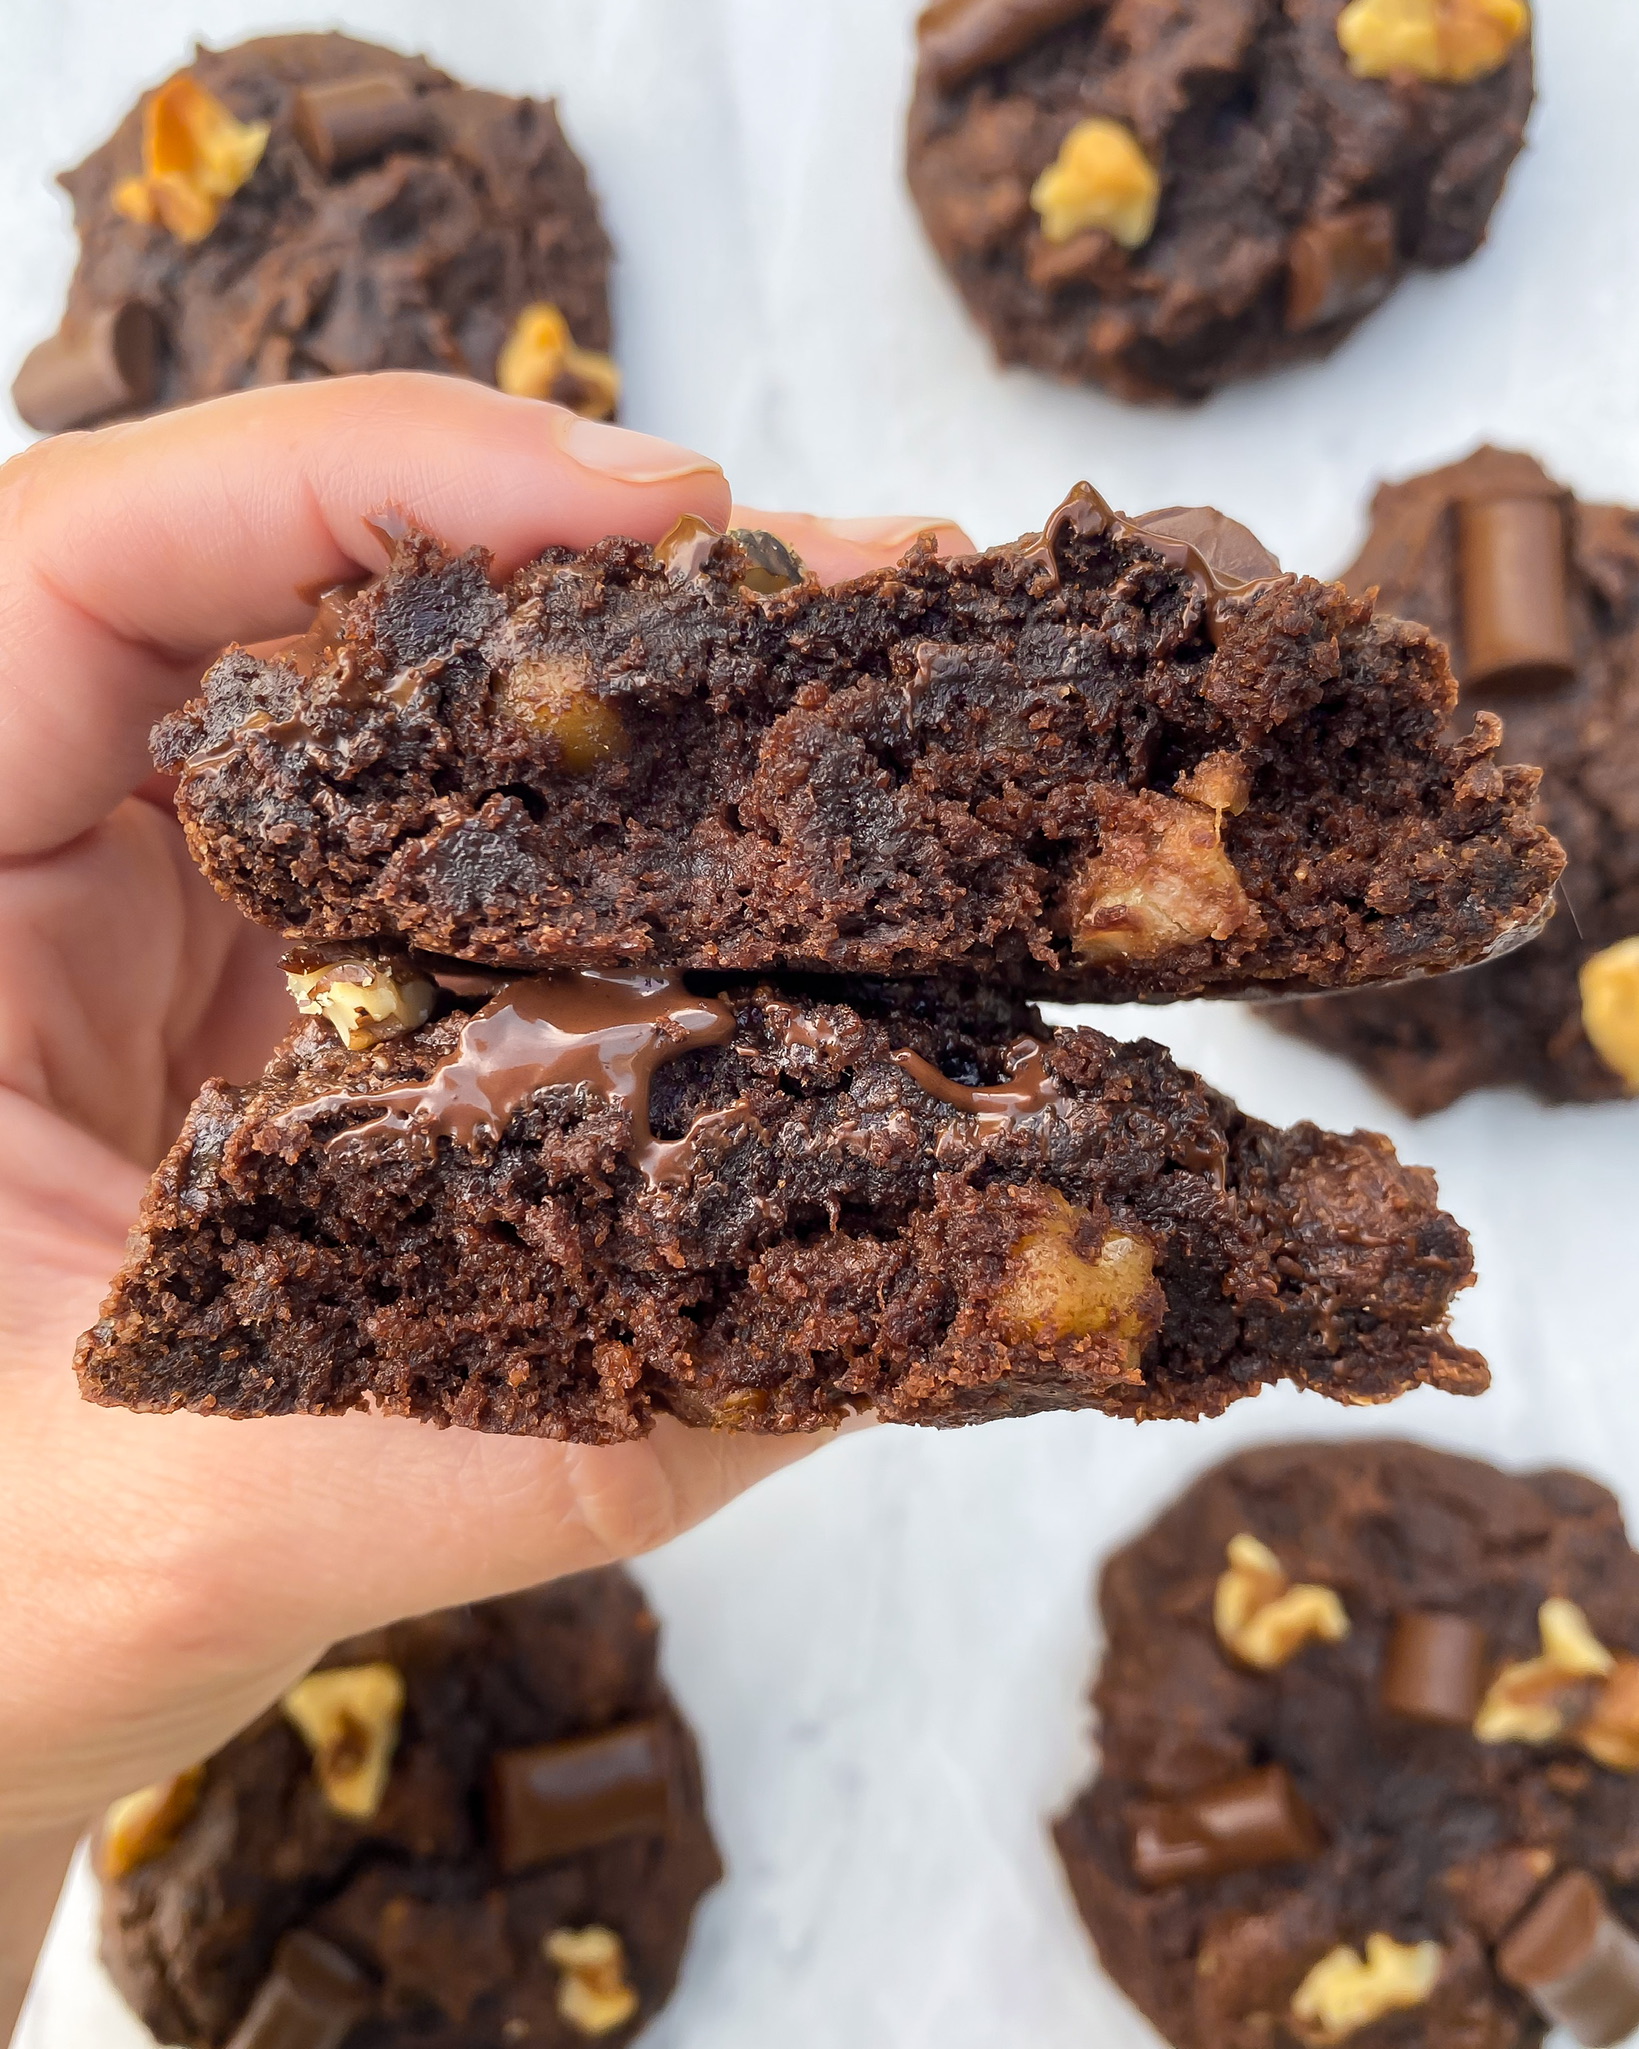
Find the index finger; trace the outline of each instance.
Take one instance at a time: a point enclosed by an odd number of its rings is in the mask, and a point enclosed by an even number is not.
[[[0,470],[0,857],[40,853],[85,831],[146,776],[148,730],[192,688],[205,661],[226,644],[294,633],[311,615],[314,589],[381,567],[384,549],[366,522],[393,506],[455,548],[482,543],[506,572],[550,544],[584,547],[612,532],[656,540],[686,512],[723,523],[730,497],[718,465],[690,450],[462,380],[412,373],[386,373],[248,392],[157,418],[39,444]]]

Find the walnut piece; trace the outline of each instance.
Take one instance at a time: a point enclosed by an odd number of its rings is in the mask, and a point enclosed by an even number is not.
[[[1639,1658],[1621,1655],[1615,1659],[1590,1712],[1574,1730],[1573,1739],[1579,1748],[1610,1770],[1622,1773],[1639,1772]]]
[[[98,1862],[105,1878],[114,1880],[169,1850],[195,1809],[204,1777],[204,1766],[195,1766],[173,1777],[115,1801],[107,1810],[101,1832]]]
[[[607,759],[625,757],[630,743],[617,709],[589,690],[589,670],[583,662],[569,656],[542,656],[517,662],[502,681],[499,694],[502,707],[556,743],[559,766],[569,774],[583,774]]]
[[[392,1664],[378,1662],[360,1665],[333,1667],[310,1674],[282,1698],[283,1711],[305,1740],[313,1756],[314,1774],[328,1805],[337,1813],[355,1820],[370,1820],[381,1807],[398,1738],[404,1703],[404,1681]]]
[[[560,1928],[543,1939],[545,1957],[562,1970],[556,2004],[561,2017],[579,2032],[590,2037],[601,2036],[625,2024],[637,2011],[640,1998],[625,1976],[625,1951],[619,1935],[607,1927],[595,1925],[576,1930]]]
[[[1442,1945],[1432,1941],[1403,1945],[1385,1933],[1375,1932],[1366,1937],[1364,1958],[1346,1944],[1337,1946],[1313,1966],[1292,1997],[1289,2010],[1304,2039],[1317,2043],[1337,2043],[1395,2010],[1420,2005],[1428,1999],[1438,1979],[1443,1960]]]
[[[1136,1372],[1145,1345],[1164,1313],[1164,1299],[1153,1277],[1153,1247],[1138,1238],[1112,1231],[1095,1250],[1086,1242],[1089,1217],[1055,1190],[1044,1190],[1049,1213],[1011,1247],[1009,1273],[990,1306],[998,1327],[1015,1341],[1051,1345],[1063,1340],[1108,1333],[1126,1342],[1128,1372]]]
[[[1586,1036],[1605,1065],[1621,1079],[1629,1093],[1639,1094],[1639,937],[1633,935],[1595,954],[1581,968],[1579,978],[1583,1026]]]
[[[1311,1640],[1337,1642],[1348,1636],[1350,1625],[1343,1604],[1333,1589],[1314,1583],[1293,1584],[1275,1554],[1257,1538],[1244,1532],[1232,1537],[1226,1549],[1227,1569],[1216,1582],[1213,1611],[1214,1627],[1221,1644],[1243,1663],[1259,1670],[1272,1670],[1284,1664]]]
[[[217,224],[223,205],[247,182],[262,158],[270,132],[269,123],[240,123],[222,102],[186,74],[178,74],[156,90],[146,103],[143,119],[143,172],[118,182],[111,197],[116,212],[141,225],[161,225],[183,243],[203,241]]]
[[[1538,1657],[1505,1665],[1493,1680],[1472,1725],[1475,1738],[1484,1743],[1519,1742],[1542,1745],[1553,1741],[1565,1730],[1568,1708],[1583,1683],[1609,1675],[1616,1660],[1594,1636],[1580,1607],[1564,1597],[1551,1597],[1539,1607],[1538,1620],[1542,1649]]]
[[[430,1016],[437,997],[436,984],[424,977],[392,970],[376,962],[344,961],[309,970],[286,969],[286,980],[299,1012],[326,1018],[348,1050],[361,1051],[419,1027]]]
[[[1526,0],[1350,0],[1338,18],[1337,36],[1353,74],[1373,80],[1402,74],[1442,84],[1465,84],[1498,69],[1529,30],[1531,18]]]
[[[1151,960],[1203,940],[1223,940],[1260,922],[1221,841],[1221,815],[1207,805],[1151,792],[1102,791],[1095,797],[1101,851],[1085,864],[1071,886],[1068,908],[1073,951],[1087,961]]]
[[[577,347],[561,309],[545,301],[527,305],[519,314],[497,360],[496,382],[506,394],[559,403],[589,419],[611,419],[620,398],[622,376],[609,356]]]
[[[1127,250],[1143,247],[1154,231],[1161,180],[1131,130],[1114,120],[1098,117],[1081,120],[1069,132],[1054,163],[1036,179],[1030,201],[1040,218],[1043,239],[1060,245],[1089,230],[1102,229]]]
[[[1239,755],[1229,752],[1217,752],[1203,759],[1193,771],[1179,778],[1174,787],[1176,796],[1212,810],[1220,836],[1224,814],[1239,816],[1245,811],[1250,797],[1250,781],[1246,767]]]

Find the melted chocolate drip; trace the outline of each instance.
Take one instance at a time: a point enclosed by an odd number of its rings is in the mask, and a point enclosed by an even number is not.
[[[1043,530],[1021,542],[1021,560],[1046,571],[1055,589],[1061,579],[1055,544],[1066,527],[1083,539],[1106,535],[1115,540],[1144,546],[1195,581],[1205,597],[1207,627],[1215,646],[1221,638],[1221,602],[1244,597],[1282,575],[1279,562],[1248,529],[1211,507],[1170,507],[1133,518],[1116,512],[1090,484],[1077,484],[1050,516]]]
[[[686,1178],[702,1137],[750,1117],[744,1104],[705,1114],[677,1142],[655,1140],[649,1124],[649,1088],[658,1067],[688,1051],[727,1043],[735,1028],[734,1012],[721,1000],[693,996],[676,973],[577,971],[512,980],[463,1025],[458,1050],[421,1083],[375,1094],[338,1093],[297,1107],[302,1121],[358,1108],[378,1114],[329,1140],[330,1146],[376,1145],[409,1135],[430,1142],[443,1137],[470,1150],[480,1138],[498,1139],[511,1119],[543,1089],[582,1086],[626,1108],[629,1122],[628,1160],[655,1186]]]
[[[1028,1035],[1013,1042],[1008,1055],[1009,1074],[1006,1083],[985,1087],[972,1087],[952,1080],[920,1054],[905,1048],[893,1051],[890,1057],[925,1092],[939,1102],[976,1116],[981,1139],[1049,1110],[1062,1091],[1046,1068],[1042,1043]]]

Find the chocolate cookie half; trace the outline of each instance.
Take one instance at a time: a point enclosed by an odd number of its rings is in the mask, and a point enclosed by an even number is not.
[[[1130,521],[1081,485],[1036,536],[955,561],[918,546],[895,568],[823,588],[770,536],[723,536],[691,519],[658,548],[612,539],[579,556],[554,549],[497,589],[480,553],[453,559],[424,536],[405,537],[385,578],[325,614],[303,648],[274,661],[231,651],[208,672],[201,697],[156,729],[155,760],[180,776],[177,803],[195,858],[223,895],[306,945],[385,940],[519,970],[647,965],[739,972],[961,973],[1064,999],[1120,1000],[1349,986],[1441,971],[1506,952],[1541,925],[1562,855],[1532,815],[1533,772],[1495,768],[1496,721],[1446,737],[1455,689],[1440,645],[1334,586],[1287,574],[1245,529],[1211,511],[1175,509]]]
[[[1414,268],[1449,267],[1475,253],[1521,140],[1533,92],[1528,10],[1523,0],[1236,0],[1180,7],[1149,0],[940,0],[919,22],[920,61],[909,126],[909,182],[934,245],[1001,360],[1100,384],[1126,400],[1199,400],[1225,381],[1330,351]]]
[[[115,1804],[98,1840],[104,1887],[103,1957],[120,1989],[160,2041],[194,2049],[481,2049],[627,2043],[665,2002],[677,1975],[695,1905],[722,1872],[704,1810],[695,1743],[656,1671],[656,1625],[630,1577],[610,1568],[485,1604],[444,1611],[340,1644],[275,1707],[194,1771]]]
[[[391,368],[450,372],[607,417],[617,400],[606,287],[611,253],[582,167],[564,137],[553,105],[465,88],[420,59],[332,34],[264,37],[221,52],[207,51],[140,101],[106,144],[60,180],[73,199],[81,252],[60,331],[27,358],[12,392],[20,414],[42,432],[80,427],[267,384]]]
[[[1535,2049],[1554,2022],[1585,2044],[1612,2044],[1639,2024],[1639,1572],[1612,1495],[1571,1472],[1515,1475],[1409,1444],[1371,1441],[1262,1448],[1214,1468],[1104,1570],[1099,1596],[1107,1643],[1096,1691],[1102,1770],[1055,1828],[1066,1872],[1107,1971],[1177,2049],[1452,2049]]]
[[[949,1425],[1083,1406],[1135,1417],[1208,1415],[1280,1378],[1349,1402],[1385,1400],[1421,1383],[1479,1393],[1487,1370],[1445,1330],[1451,1297],[1472,1279],[1467,1237],[1437,1206],[1432,1175],[1400,1164],[1384,1139],[1272,1128],[1242,1116],[1148,1041],[1122,1046],[1091,1030],[1049,1032],[1023,1003],[928,985],[698,994],[673,976],[583,973],[519,980],[350,960],[296,971],[301,998],[327,1017],[296,1032],[256,1087],[207,1086],[148,1193],[128,1261],[78,1358],[83,1392],[102,1404],[236,1416],[372,1407],[442,1423],[603,1443],[642,1435],[658,1412],[699,1424],[778,1432],[828,1427],[860,1408],[894,1421]]]
[[[1343,580],[1389,609],[1425,623],[1450,644],[1464,709],[1492,708],[1506,719],[1505,754],[1543,764],[1542,814],[1569,854],[1561,910],[1541,939],[1519,954],[1438,983],[1271,1009],[1269,1019],[1349,1059],[1413,1115],[1438,1110],[1475,1087],[1521,1085],[1552,1101],[1594,1100],[1639,1092],[1639,513],[1617,506],[1580,504],[1529,456],[1484,448],[1464,461],[1378,491],[1367,545]]]

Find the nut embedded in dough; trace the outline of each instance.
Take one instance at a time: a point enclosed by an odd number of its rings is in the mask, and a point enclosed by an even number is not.
[[[555,402],[593,420],[607,420],[614,414],[621,391],[621,375],[610,356],[576,346],[566,318],[556,305],[537,301],[525,307],[518,316],[496,362],[496,383],[505,394]]]
[[[583,664],[564,656],[544,656],[516,662],[499,687],[499,700],[505,708],[556,743],[560,768],[571,774],[585,773],[606,759],[623,757],[630,748],[626,731],[615,707],[597,696],[588,687],[589,673]]]
[[[1085,864],[1071,886],[1068,911],[1072,949],[1084,961],[1152,960],[1206,940],[1221,941],[1259,926],[1257,916],[1221,839],[1222,814],[1216,809],[1217,786],[1211,806],[1148,792],[1104,791],[1096,797],[1101,851]]]
[[[1621,1079],[1629,1093],[1639,1093],[1639,934],[1622,940],[1592,956],[1580,969],[1579,982],[1584,1033],[1605,1065]]]
[[[1293,1584],[1275,1554],[1256,1537],[1244,1532],[1232,1537],[1226,1549],[1227,1568],[1215,1585],[1213,1614],[1215,1631],[1221,1643],[1240,1661],[1259,1670],[1273,1670],[1284,1664],[1311,1640],[1338,1642],[1348,1635],[1350,1626],[1343,1604],[1333,1589],[1314,1583]]]
[[[312,1752],[314,1772],[327,1804],[337,1813],[354,1820],[371,1820],[381,1806],[400,1729],[405,1693],[403,1678],[392,1664],[380,1662],[329,1668],[311,1674],[284,1695],[281,1706]]]
[[[1385,1933],[1374,1932],[1366,1938],[1364,1957],[1344,1943],[1337,1946],[1312,1967],[1293,1996],[1289,2010],[1304,2040],[1322,2045],[1339,2042],[1395,2010],[1420,2005],[1428,1999],[1438,1979],[1443,1959],[1442,1945],[1432,1941],[1403,1945]]]
[[[1136,1237],[1112,1231],[1095,1250],[1077,1242],[1088,1219],[1056,1191],[1044,1191],[1051,1201],[1047,1216],[1013,1245],[1007,1279],[991,1304],[997,1327],[1017,1341],[1045,1345],[1107,1333],[1126,1343],[1128,1371],[1138,1368],[1145,1343],[1159,1326],[1166,1305],[1153,1276],[1154,1255],[1151,1246]]]
[[[1505,1665],[1493,1680],[1474,1722],[1474,1736],[1482,1743],[1520,1742],[1537,1745],[1554,1741],[1565,1730],[1567,1698],[1580,1683],[1609,1676],[1615,1663],[1613,1656],[1594,1636],[1580,1607],[1564,1597],[1549,1597],[1539,1608],[1540,1656]]]
[[[247,182],[262,158],[270,132],[268,123],[240,123],[223,103],[184,72],[169,80],[152,94],[143,112],[143,174],[123,179],[114,190],[111,203],[120,214],[140,225],[160,224],[184,243],[201,242],[215,227],[224,204]]]
[[[625,1951],[619,1935],[607,1927],[595,1925],[576,1930],[563,1928],[551,1932],[542,1943],[544,1955],[562,1971],[556,2002],[561,2017],[581,2034],[598,2037],[624,2025],[637,2011],[640,1998],[625,1976]]]
[[[377,963],[343,961],[308,970],[286,968],[287,985],[301,1013],[326,1017],[348,1050],[359,1052],[418,1028],[431,1014],[438,993],[432,981],[419,975],[400,975]]]
[[[100,1836],[98,1862],[104,1879],[116,1880],[169,1849],[195,1809],[204,1777],[204,1766],[195,1766],[173,1777],[115,1801],[107,1811]]]
[[[1531,14],[1524,0],[1351,0],[1338,18],[1337,36],[1353,74],[1366,80],[1408,75],[1434,83],[1465,84],[1499,69],[1530,28]]]
[[[1030,194],[1045,241],[1059,245],[1088,230],[1103,229],[1126,250],[1140,249],[1153,234],[1160,193],[1160,178],[1130,129],[1115,121],[1097,116],[1077,123],[1066,137],[1055,162],[1039,175]]]

